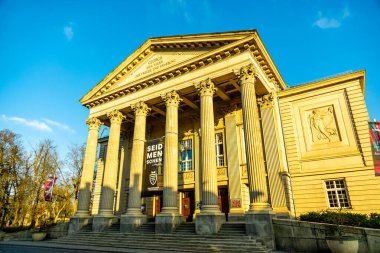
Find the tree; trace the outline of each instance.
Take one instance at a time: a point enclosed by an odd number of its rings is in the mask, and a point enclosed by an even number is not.
[[[71,174],[71,179],[73,187],[74,193],[74,208],[76,208],[80,183],[81,176],[83,167],[83,163],[85,154],[85,144],[79,145],[76,144],[69,147],[69,151],[66,157],[66,163],[69,170]]]
[[[1,185],[0,198],[1,200],[0,205],[2,226],[4,225],[2,221],[5,221],[6,215],[10,212],[9,207],[11,203],[16,201],[15,197],[12,200],[12,194],[14,197],[20,185],[20,183],[17,176],[20,171],[22,166],[23,156],[23,148],[20,142],[18,135],[9,130],[5,129],[0,131],[0,170],[1,176],[0,181]]]
[[[43,214],[44,216],[43,210],[46,210],[46,204],[43,200],[43,186],[49,174],[53,175],[57,175],[60,167],[60,163],[58,159],[58,155],[56,151],[56,148],[51,140],[43,140],[34,151],[32,166],[33,179],[32,196],[32,201],[31,205],[33,209],[31,213],[31,226],[33,227],[38,224],[44,219]]]

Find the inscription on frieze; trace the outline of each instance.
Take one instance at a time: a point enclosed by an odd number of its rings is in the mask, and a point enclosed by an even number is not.
[[[158,71],[163,68],[175,63],[176,62],[176,58],[172,59],[168,59],[164,60],[162,56],[163,55],[157,55],[152,58],[153,59],[148,60],[144,66],[144,68],[131,73],[134,79],[135,78],[139,78],[143,76],[148,75],[157,71]]]

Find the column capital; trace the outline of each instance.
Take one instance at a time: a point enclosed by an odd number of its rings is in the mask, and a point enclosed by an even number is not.
[[[121,124],[122,120],[126,118],[126,116],[121,113],[121,112],[117,110],[113,110],[113,111],[107,113],[107,117],[110,119],[111,123],[112,125],[112,123],[116,123]]]
[[[198,83],[194,84],[196,88],[201,96],[213,96],[213,95],[217,89],[214,84],[210,78],[207,79],[202,81]]]
[[[89,131],[90,130],[94,130],[99,131],[100,126],[104,124],[99,120],[99,119],[95,117],[92,117],[85,120],[85,121],[88,126]]]
[[[165,94],[162,94],[161,97],[165,102],[166,106],[178,106],[181,101],[183,100],[176,91],[173,90]]]
[[[238,83],[241,85],[251,83],[251,84],[255,84],[258,78],[258,73],[253,64],[248,64],[250,65],[244,66],[237,71],[235,71],[235,75],[238,77]]]
[[[147,115],[151,110],[145,102],[141,101],[135,104],[131,105],[131,107],[134,111],[136,116],[147,116]]]
[[[260,106],[262,108],[272,107],[273,105],[273,100],[274,98],[273,93],[269,93],[259,98],[257,98],[257,102]]]

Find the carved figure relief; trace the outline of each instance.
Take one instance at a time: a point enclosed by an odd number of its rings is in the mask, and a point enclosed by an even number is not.
[[[334,113],[334,107],[332,105],[313,109],[308,111],[308,119],[313,143],[329,143],[333,142],[340,141],[340,139],[336,121]]]

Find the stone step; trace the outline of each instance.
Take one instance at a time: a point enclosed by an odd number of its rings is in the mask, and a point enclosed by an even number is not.
[[[264,246],[254,244],[250,245],[230,245],[225,243],[217,244],[213,242],[209,243],[187,243],[183,241],[177,241],[174,243],[170,243],[163,241],[149,241],[149,238],[145,238],[145,240],[141,243],[137,241],[131,241],[131,244],[124,241],[115,241],[101,240],[101,238],[93,238],[85,241],[74,241],[70,240],[66,242],[64,241],[55,241],[55,243],[75,245],[108,246],[118,248],[135,248],[146,249],[165,250],[169,250],[189,252],[215,252],[213,251],[222,252],[270,252]]]
[[[153,234],[148,236],[139,234],[122,234],[118,233],[108,234],[95,234],[91,233],[89,234],[77,234],[71,235],[64,237],[59,238],[62,239],[67,239],[65,238],[74,239],[82,239],[91,238],[120,239],[137,239],[135,240],[149,238],[152,240],[173,240],[177,241],[183,239],[183,235],[173,234]],[[244,235],[242,236],[237,236],[233,235],[233,236],[220,235],[216,236],[191,235],[186,237],[186,241],[191,241],[195,240],[204,239],[208,241],[217,241],[230,242],[234,243],[236,241],[246,241],[251,243],[256,241],[257,238]]]
[[[160,237],[143,237],[143,238],[136,236],[93,236],[90,238],[100,238],[100,240],[115,241],[121,241],[125,242],[130,241],[135,242],[139,241],[146,242],[147,238],[152,241],[169,242],[176,242],[183,241],[183,238],[180,239],[176,237],[160,236]],[[202,244],[204,240],[207,243],[211,242],[215,244],[223,244],[227,243],[230,245],[251,245],[256,243],[255,239],[241,238],[226,239],[224,238],[204,238],[199,236],[195,238],[186,238],[186,243],[195,243]],[[82,236],[77,237],[67,237],[59,239],[59,241],[85,241],[90,237]]]
[[[87,237],[97,236],[114,237],[118,235],[121,236],[128,236],[132,237],[134,236],[138,237],[142,236],[138,233],[118,233],[98,232],[79,232],[75,234],[68,237],[82,237],[80,236]],[[250,239],[251,237],[247,235],[223,235],[219,234],[213,235],[203,235],[201,236],[196,234],[192,234],[190,235],[186,235],[187,237],[185,238],[199,238],[216,239],[222,239],[226,240],[230,239],[233,240],[247,238],[245,239]],[[173,234],[155,234],[152,236],[159,237],[164,237],[164,238],[170,235],[170,237],[183,238],[183,235],[175,233],[171,233]]]

